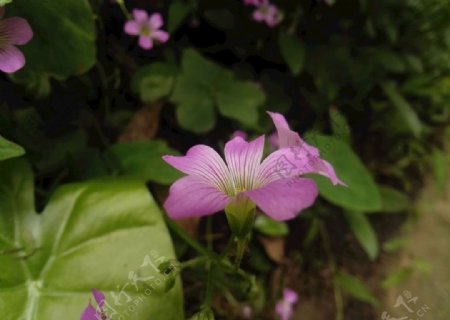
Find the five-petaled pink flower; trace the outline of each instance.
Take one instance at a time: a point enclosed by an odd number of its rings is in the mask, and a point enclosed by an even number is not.
[[[188,150],[186,156],[163,156],[164,160],[172,166],[188,175],[179,179],[171,186],[169,194],[164,206],[169,216],[174,219],[179,219],[209,215],[222,210],[236,198],[250,200],[265,213],[276,220],[285,220],[294,218],[300,211],[312,205],[318,194],[318,189],[314,181],[299,176],[310,173],[317,173],[328,177],[334,185],[343,184],[337,177],[331,165],[320,157],[318,149],[306,144],[297,133],[290,130],[285,119],[281,114],[268,112],[276,126],[280,149],[272,153],[261,162],[263,154],[264,142],[264,135],[250,142],[240,137],[236,137],[226,143],[224,150],[225,160],[213,149],[205,145],[197,145]]]
[[[271,3],[270,0],[244,0],[244,4],[248,5],[252,5],[256,7],[255,11],[253,13],[253,19],[258,22],[262,22],[266,23],[269,27],[273,27],[280,23],[282,19],[282,15],[280,11],[277,6]]]
[[[149,17],[146,11],[137,9],[134,9],[132,13],[134,19],[126,22],[124,26],[124,32],[130,35],[139,36],[139,45],[144,49],[151,49],[154,45],[155,40],[161,43],[167,42],[169,38],[169,35],[166,31],[160,30],[164,23],[162,16],[158,13],[154,13]]]
[[[287,288],[286,287],[283,291],[283,296],[281,300],[276,304],[275,310],[278,315],[279,315],[281,320],[287,320],[291,319],[294,310],[293,308],[296,303],[298,299],[298,296],[296,292],[291,289]]]
[[[100,291],[96,289],[92,289],[92,293],[97,303],[98,307],[97,309],[89,302],[88,306],[86,308],[82,314],[80,320],[107,320],[109,319],[106,314],[104,310],[105,298],[104,294]]]
[[[19,49],[14,46],[18,45],[23,45],[30,41],[33,36],[33,33],[31,27],[25,19],[18,17],[11,17],[0,21],[0,70],[6,73],[12,73],[22,68],[25,64],[25,57]],[[0,19],[2,19],[4,12],[4,8],[0,6]]]

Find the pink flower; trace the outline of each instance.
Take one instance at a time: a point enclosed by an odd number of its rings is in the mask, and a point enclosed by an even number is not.
[[[128,34],[128,35],[139,36],[139,45],[144,49],[151,49],[154,45],[155,40],[161,43],[167,42],[169,38],[169,34],[166,32],[160,29],[164,23],[162,17],[159,13],[154,13],[149,17],[146,11],[137,9],[132,12],[134,20],[130,20],[125,23],[124,28],[124,32]]]
[[[277,6],[271,4],[269,0],[260,0],[258,1],[251,1],[256,5],[256,9],[253,13],[253,19],[258,22],[262,22],[266,23],[269,27],[273,27],[280,23],[282,19],[282,15]]]
[[[264,0],[244,0],[244,4],[247,5],[252,5],[256,6],[260,5],[263,1]]]
[[[104,294],[100,291],[96,289],[92,289],[92,293],[97,303],[98,307],[98,309],[94,308],[90,302],[82,314],[80,320],[108,320],[109,318],[107,317],[103,308],[105,303],[105,298]]]
[[[25,64],[25,58],[21,51],[14,46],[18,45],[23,45],[29,42],[33,36],[33,33],[31,27],[25,19],[18,17],[11,17],[0,21],[0,70],[6,73],[12,73],[22,68]],[[0,20],[4,14],[4,8],[0,6]]]
[[[298,299],[298,296],[296,292],[286,287],[283,291],[283,297],[276,305],[275,310],[278,315],[279,315],[281,320],[290,320],[293,314],[294,308],[293,308],[296,303]]]
[[[335,184],[341,183],[330,164],[320,158],[319,151],[303,142],[297,133],[290,130],[285,119],[281,114],[269,113],[277,127],[280,149],[272,153],[261,162],[264,148],[264,135],[249,142],[240,137],[236,137],[226,143],[224,150],[225,160],[213,149],[205,145],[197,145],[188,150],[186,156],[162,156],[168,164],[188,175],[178,180],[171,186],[169,194],[164,206],[169,216],[174,219],[179,219],[209,215],[222,210],[234,200],[238,199],[245,199],[256,205],[264,212],[275,220],[285,220],[294,218],[300,211],[312,205],[319,193],[314,180],[298,177],[308,173],[316,173],[326,176]]]

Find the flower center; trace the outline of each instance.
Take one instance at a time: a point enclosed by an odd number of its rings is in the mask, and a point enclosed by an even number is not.
[[[152,32],[151,28],[148,26],[145,25],[141,27],[140,31],[141,35],[146,36],[150,36]]]

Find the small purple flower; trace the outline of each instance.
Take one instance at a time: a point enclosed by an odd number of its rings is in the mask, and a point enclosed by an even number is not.
[[[21,51],[14,46],[18,45],[23,45],[29,42],[33,36],[33,33],[31,27],[25,19],[18,17],[11,17],[0,21],[0,70],[6,73],[12,73],[22,68],[25,64],[25,58]],[[5,11],[3,7],[0,7],[0,19],[2,19]]]
[[[209,215],[221,211],[236,200],[244,199],[250,201],[275,220],[286,220],[294,218],[300,211],[312,205],[318,194],[318,190],[314,180],[299,177],[309,173],[317,173],[328,177],[334,185],[343,183],[337,178],[331,165],[320,157],[319,150],[303,142],[297,133],[290,130],[285,119],[281,114],[269,112],[277,128],[280,149],[272,153],[262,161],[264,145],[264,135],[252,141],[248,142],[240,137],[236,137],[226,143],[224,151],[225,161],[215,150],[205,145],[197,145],[188,150],[186,156],[163,156],[164,160],[171,166],[188,175],[179,179],[171,186],[169,195],[163,206],[172,219],[179,219]]]
[[[291,289],[287,288],[286,287],[283,291],[283,296],[281,300],[276,304],[275,310],[278,315],[279,315],[281,320],[288,320],[292,317],[294,310],[293,306],[297,303],[298,297],[297,293]]]
[[[282,15],[277,6],[273,4],[268,0],[261,0],[257,1],[251,1],[257,7],[253,13],[253,19],[258,22],[262,22],[266,23],[270,27],[274,27],[282,21]]]
[[[110,319],[106,316],[106,314],[104,310],[105,298],[104,294],[100,291],[96,289],[92,289],[92,293],[97,303],[98,307],[97,309],[93,307],[91,303],[90,302],[82,314],[80,320],[106,320]]]
[[[169,38],[169,35],[166,31],[160,30],[164,23],[162,16],[158,13],[154,13],[149,17],[146,11],[137,9],[134,9],[132,13],[134,19],[126,22],[124,26],[124,32],[130,35],[135,36],[139,36],[139,45],[144,49],[150,50],[149,49],[153,48],[155,40],[161,43],[167,42]]]

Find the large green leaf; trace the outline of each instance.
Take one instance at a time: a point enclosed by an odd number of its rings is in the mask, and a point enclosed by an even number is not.
[[[348,144],[343,141],[330,136],[315,134],[309,134],[306,139],[318,147],[321,153],[321,157],[331,163],[340,179],[347,184],[347,187],[339,186],[333,186],[328,179],[321,176],[314,175],[312,178],[317,182],[321,196],[335,204],[352,210],[361,211],[376,211],[381,209],[382,204],[379,191],[370,173],[359,158]]]
[[[112,152],[116,155],[120,162],[124,174],[145,180],[149,180],[163,184],[169,184],[181,177],[181,173],[170,166],[162,160],[162,155],[177,155],[178,153],[174,150],[168,147],[164,141],[153,140],[155,141],[142,141],[121,143],[117,144],[112,147]]]
[[[382,206],[382,212],[388,213],[392,213],[399,212],[406,210],[410,205],[410,201],[408,195],[398,190],[391,187],[383,185],[379,187],[383,205]]]
[[[363,213],[346,211],[345,216],[349,224],[351,230],[354,235],[371,260],[373,260],[378,256],[379,250],[379,245],[378,240],[376,234],[371,225],[367,217]]]
[[[0,6],[3,6],[7,4],[12,2],[12,0],[0,0]]]
[[[0,161],[5,160],[11,158],[18,157],[24,154],[25,150],[20,146],[4,138],[0,135]]]
[[[20,16],[28,20],[33,30],[34,35],[32,40],[25,46],[21,47],[26,57],[26,67],[14,75],[17,80],[36,86],[43,76],[53,76],[62,80],[69,76],[83,73],[94,65],[96,56],[96,49],[95,44],[96,36],[94,16],[88,0],[68,0],[62,1],[40,0],[15,0],[8,8],[8,15]]]
[[[183,318],[181,288],[178,280],[168,292],[164,278],[157,268],[165,259],[169,260],[174,258],[173,248],[159,209],[142,183],[133,181],[106,180],[65,186],[57,190],[41,215],[35,213],[33,199],[33,182],[31,170],[24,161],[14,159],[0,163],[0,252],[0,306],[2,319],[11,320],[15,319],[38,320],[61,319],[78,319],[90,298],[90,288],[97,288],[105,292],[108,305],[124,316],[128,312],[126,319],[145,319],[152,318],[178,320]],[[134,286],[130,280],[136,275],[147,278]],[[112,297],[121,293],[118,301]],[[150,260],[155,267],[147,265]]]

